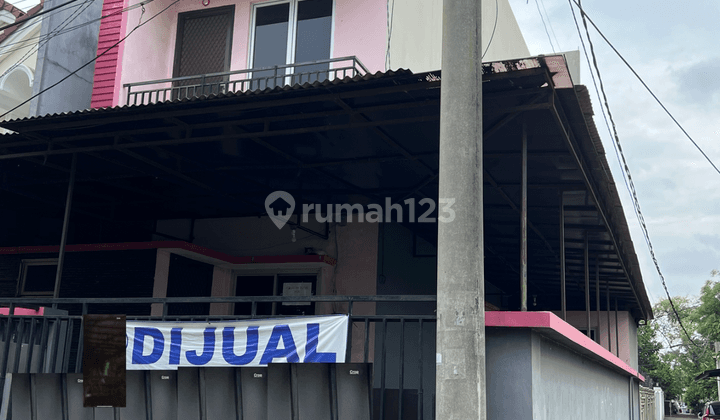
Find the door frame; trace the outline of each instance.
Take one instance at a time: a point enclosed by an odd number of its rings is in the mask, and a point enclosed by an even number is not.
[[[232,44],[234,28],[235,9],[235,5],[229,5],[214,8],[190,11],[178,14],[177,21],[176,42],[174,54],[172,77],[179,77],[181,52],[183,41],[182,33],[184,32],[185,21],[190,18],[206,17],[210,16],[226,14],[230,14],[230,25],[227,33],[225,59],[225,65],[223,71],[230,71],[231,65]]]

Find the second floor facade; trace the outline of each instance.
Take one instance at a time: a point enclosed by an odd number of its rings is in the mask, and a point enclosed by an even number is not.
[[[92,108],[163,101],[214,93],[262,89],[328,79],[349,77],[393,69],[404,68],[416,72],[439,70],[441,66],[442,22],[442,0],[208,0],[186,1],[158,0],[136,4],[129,0],[105,0],[100,31],[92,99]],[[529,52],[507,0],[483,1],[484,61],[527,57]],[[148,96],[131,93],[148,92]]]

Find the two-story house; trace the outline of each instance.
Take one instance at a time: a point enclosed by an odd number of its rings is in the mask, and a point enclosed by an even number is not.
[[[176,371],[127,371],[128,407],[93,409],[94,417],[150,415],[154,418],[341,418],[349,409],[357,418],[433,419],[435,395],[435,296],[437,288],[437,227],[450,213],[438,196],[442,1],[314,0],[267,1],[221,0],[127,2],[106,0],[101,23],[91,109],[3,122],[2,126],[17,133],[0,138],[1,199],[0,295],[14,315],[3,318],[0,371],[6,372],[4,407],[13,415],[58,407],[80,414],[78,382],[82,357],[81,314],[114,313],[157,322],[230,320],[330,314],[350,315],[345,362],[372,363],[370,389],[345,388],[339,373],[299,371],[280,377],[268,370],[260,390],[242,368],[180,368]],[[637,324],[653,317],[629,232],[597,131],[587,88],[574,84],[563,56],[530,57],[507,0],[484,3],[484,127],[484,192],[487,391],[488,417],[558,418],[633,419],[638,417]],[[520,273],[527,268],[527,312],[521,312]],[[346,402],[365,400],[372,410],[352,412]],[[55,373],[51,379],[32,379],[28,372]],[[522,243],[528,244],[526,263],[519,258]],[[308,393],[317,382],[330,392]],[[521,189],[528,191],[526,208],[521,204]],[[45,391],[53,398],[29,398]],[[521,216],[530,228],[523,234]]]

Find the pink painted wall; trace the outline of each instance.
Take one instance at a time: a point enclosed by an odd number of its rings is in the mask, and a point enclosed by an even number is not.
[[[364,65],[373,73],[384,70],[387,44],[387,0],[336,0],[335,13],[335,29],[333,57],[357,56]]]
[[[122,53],[122,44],[114,46],[124,35],[125,29],[124,24],[126,15],[118,13],[126,4],[127,0],[105,0],[103,5],[102,16],[111,16],[102,20],[99,32],[97,55],[101,57],[96,60],[91,104],[92,108],[110,107],[117,103],[115,91],[118,82],[119,64]]]
[[[637,369],[637,357],[633,357],[632,352],[637,347],[632,345],[631,340],[637,340],[636,335],[631,333],[629,322],[631,317],[627,311],[618,311],[617,328],[617,334],[616,336],[615,321],[615,311],[610,311],[610,325],[608,326],[606,311],[600,311],[599,334],[601,347],[608,349],[608,330],[610,334],[611,353],[616,354],[619,340],[619,358],[624,362],[636,369]],[[587,324],[587,319],[586,312],[582,311],[567,311],[567,322],[571,325],[578,329],[585,329]],[[590,315],[591,329],[598,330],[598,319],[595,311],[591,311]],[[555,315],[561,316],[559,311],[553,311]]]
[[[191,0],[177,3],[155,18],[152,22],[137,29],[124,43],[118,63],[118,77],[114,86],[113,105],[124,105],[126,100],[126,90],[121,86],[126,83],[162,79],[172,77],[177,27],[177,17],[179,13],[205,9],[200,0]],[[331,57],[357,56],[372,73],[384,70],[387,31],[386,0],[335,0],[334,35]],[[249,43],[252,5],[264,1],[238,0],[210,0],[208,8],[235,5],[233,37],[233,46],[231,56],[231,70],[248,69]],[[146,5],[143,21],[153,16],[169,5],[172,0],[157,0]],[[126,24],[122,36],[132,30],[140,20],[141,9],[137,8],[125,14]],[[103,85],[103,89],[107,90],[107,86]]]

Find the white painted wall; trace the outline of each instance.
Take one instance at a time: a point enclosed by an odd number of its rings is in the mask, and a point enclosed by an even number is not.
[[[442,0],[388,0],[391,13],[391,23],[389,69],[405,68],[417,73],[441,69],[442,29]],[[509,4],[508,0],[482,0],[483,10],[482,34],[483,50],[487,50],[483,58],[484,62],[527,57],[531,55]]]
[[[4,114],[11,109],[31,97],[38,51],[33,51],[38,42],[37,38],[40,33],[40,25],[41,19],[36,19],[23,25],[0,44],[0,75],[5,75],[0,78],[0,114]],[[20,107],[7,115],[2,119],[7,120],[28,117],[30,107],[29,103]],[[6,129],[0,129],[0,133],[6,133]],[[15,66],[21,59],[25,59],[22,63]]]

